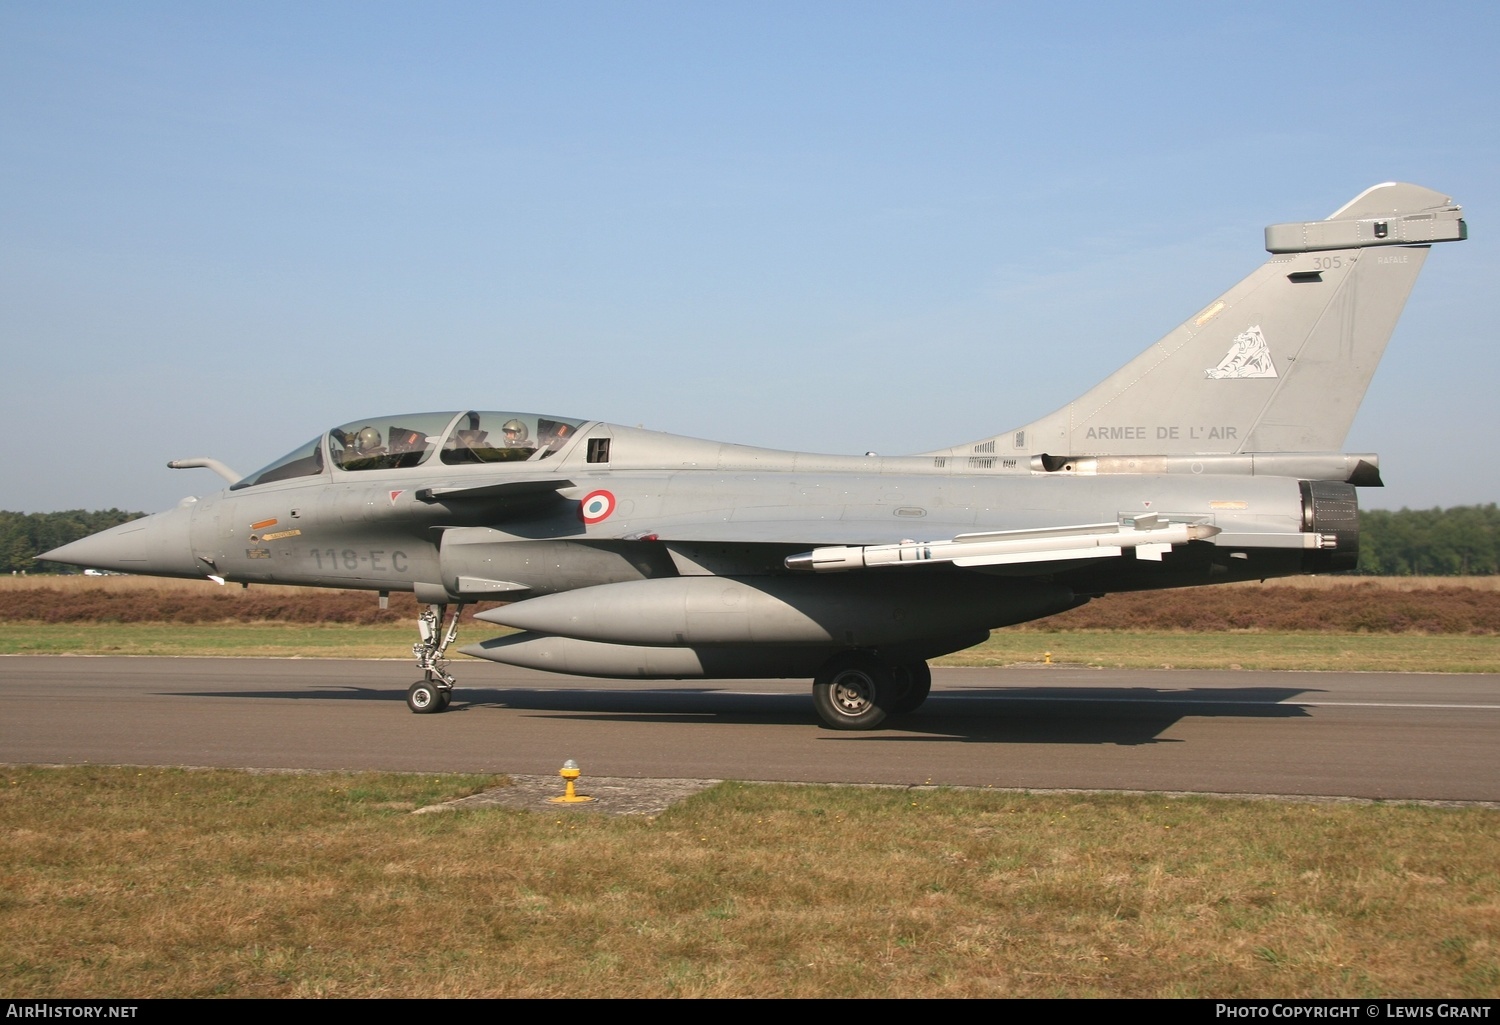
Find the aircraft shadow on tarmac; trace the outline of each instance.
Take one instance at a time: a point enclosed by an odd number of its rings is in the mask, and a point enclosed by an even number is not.
[[[1306,718],[1311,713],[1294,699],[1313,690],[1287,687],[1205,688],[1102,687],[1098,688],[998,687],[946,691],[936,688],[919,712],[890,718],[873,732],[823,732],[826,736],[873,742],[963,741],[967,742],[1131,745],[1181,742],[1160,736],[1181,719],[1199,717],[1266,718]],[[815,720],[808,695],[779,692],[754,693],[754,683],[731,684],[725,686],[618,689],[554,688],[457,688],[451,708],[441,716],[430,717],[435,724],[450,716],[491,709],[540,713],[547,717],[628,723],[671,722],[730,725],[813,725]],[[223,697],[295,700],[404,702],[405,690],[355,686],[326,688],[176,694],[182,697]]]

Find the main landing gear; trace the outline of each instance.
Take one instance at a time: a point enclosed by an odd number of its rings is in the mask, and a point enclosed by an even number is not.
[[[451,619],[444,628],[444,619],[447,606],[440,604],[425,604],[419,620],[420,640],[412,648],[419,669],[424,672],[424,679],[412,684],[407,693],[407,703],[410,710],[417,714],[430,714],[445,711],[450,705],[455,679],[446,669],[448,662],[444,654],[456,637],[460,617],[465,605],[461,603],[455,605]]]
[[[888,715],[909,713],[916,710],[929,696],[931,685],[931,671],[924,661],[892,662],[872,652],[850,651],[835,656],[825,663],[814,680],[812,689],[814,704],[825,725],[838,730],[870,730],[881,724]]]

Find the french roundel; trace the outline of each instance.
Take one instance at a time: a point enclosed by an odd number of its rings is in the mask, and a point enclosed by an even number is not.
[[[599,490],[589,494],[582,499],[579,508],[579,516],[585,524],[592,524],[600,522],[608,518],[614,512],[616,505],[615,495],[606,490]]]

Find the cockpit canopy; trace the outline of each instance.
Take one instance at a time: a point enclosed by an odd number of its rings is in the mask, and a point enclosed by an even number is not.
[[[421,464],[442,440],[446,430],[455,417],[453,413],[426,413],[360,420],[337,427],[328,432],[329,452],[334,466],[345,470],[358,471],[376,469],[407,468]]]
[[[563,449],[587,421],[514,412],[471,411],[461,412],[420,413],[358,420],[337,427],[231,486],[233,491],[279,480],[322,474],[328,465],[341,471],[408,468],[431,462],[436,451],[440,462],[449,465],[482,464],[546,459]]]
[[[469,411],[461,415],[442,447],[441,462],[448,464],[486,463],[547,458],[561,450],[575,435],[585,421],[513,413]]]

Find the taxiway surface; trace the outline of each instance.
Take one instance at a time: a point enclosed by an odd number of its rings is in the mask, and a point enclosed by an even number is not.
[[[870,733],[840,733],[819,727],[805,681],[620,682],[574,678],[478,663],[459,663],[461,685],[448,713],[412,716],[403,701],[416,670],[399,661],[9,656],[0,658],[0,761],[8,763],[92,763],[324,769],[368,769],[553,774],[567,757],[598,776],[694,778],[1272,794],[1500,802],[1500,675],[1089,670],[1071,667],[935,670],[932,698],[917,712]]]

